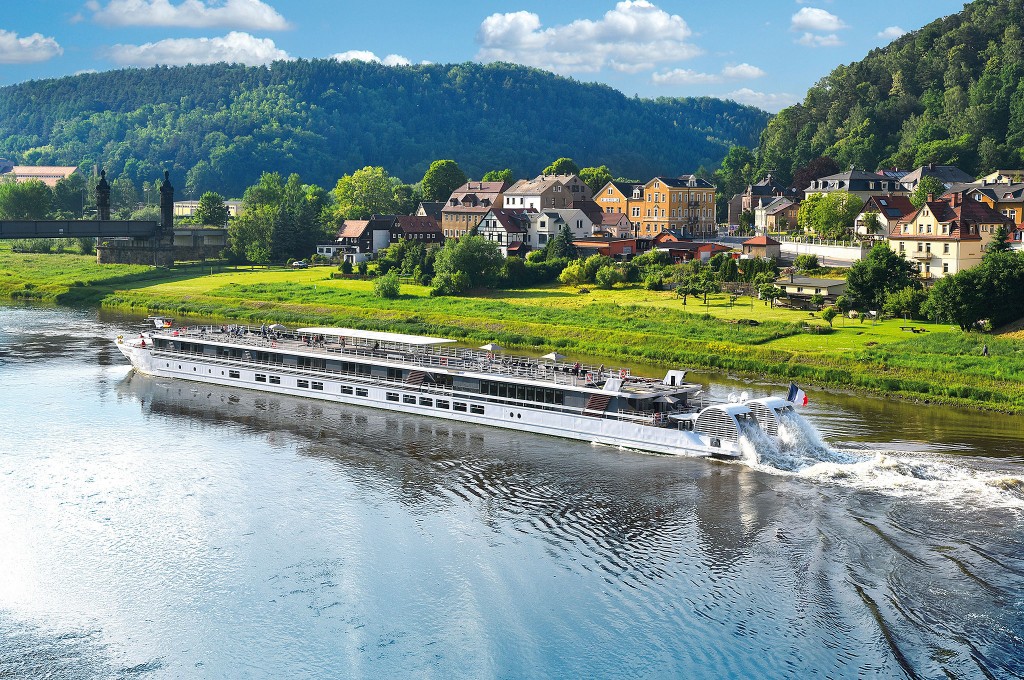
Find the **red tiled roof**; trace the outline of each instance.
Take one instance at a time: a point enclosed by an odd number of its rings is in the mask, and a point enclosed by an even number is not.
[[[743,242],[743,246],[758,246],[781,245],[779,242],[765,235],[759,235]]]

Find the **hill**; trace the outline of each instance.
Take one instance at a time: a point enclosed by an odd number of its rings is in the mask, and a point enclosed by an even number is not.
[[[759,169],[774,170],[785,179],[812,158],[827,154],[843,166],[911,168],[931,162],[957,165],[974,175],[1024,164],[1024,2],[1020,0],[976,0],[958,14],[941,18],[870,53],[862,61],[836,68],[809,90],[803,103],[783,110],[767,125],[759,146]]]
[[[733,143],[753,146],[768,120],[767,112],[718,99],[630,98],[607,86],[579,82],[536,69],[501,63],[388,67],[376,63],[296,60],[258,68],[226,64],[121,70],[31,82],[0,88],[0,155],[16,158],[27,164],[101,164],[114,176],[125,174],[137,182],[157,178],[165,167],[180,178],[188,173],[190,194],[210,189],[236,197],[265,170],[300,173],[304,181],[331,187],[341,175],[367,165],[379,165],[408,182],[417,182],[434,159],[454,158],[469,176],[479,178],[489,170],[511,167],[519,177],[532,175],[560,156],[572,156],[581,166],[607,164],[616,175],[648,178],[655,174],[679,174],[717,165]]]

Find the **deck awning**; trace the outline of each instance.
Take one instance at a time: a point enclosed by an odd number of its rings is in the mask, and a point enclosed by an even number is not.
[[[316,334],[328,336],[351,338],[379,342],[402,344],[413,346],[432,346],[456,342],[454,340],[414,335],[344,328],[332,327],[308,327],[297,329],[297,332],[304,334]]]

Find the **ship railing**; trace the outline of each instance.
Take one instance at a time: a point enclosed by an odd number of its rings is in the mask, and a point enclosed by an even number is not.
[[[547,382],[566,386],[600,388],[609,378],[626,378],[630,384],[661,385],[661,380],[632,375],[629,369],[563,362],[551,362],[524,356],[492,353],[466,348],[445,347],[425,350],[387,344],[376,347],[365,341],[351,340],[342,345],[336,342],[310,343],[294,337],[294,333],[262,335],[261,329],[242,325],[228,326],[201,326],[176,329],[177,337],[182,339],[225,340],[234,344],[263,349],[281,349],[322,350],[325,355],[341,357],[350,356],[395,361],[408,365],[451,370],[461,370]],[[224,328],[240,329],[242,333],[224,332]]]

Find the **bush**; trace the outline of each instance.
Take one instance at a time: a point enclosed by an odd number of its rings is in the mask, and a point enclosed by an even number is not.
[[[645,289],[655,291],[663,290],[664,286],[664,279],[661,273],[652,273],[645,276],[643,283]]]
[[[615,285],[624,281],[625,277],[622,272],[617,266],[611,265],[605,265],[598,269],[595,275],[595,281],[598,286],[604,289],[610,289]]]
[[[365,260],[358,263],[357,268],[358,274],[362,276],[366,276],[368,271],[368,264]]]
[[[796,257],[794,261],[794,265],[798,270],[807,271],[819,269],[819,262],[816,254],[803,254]]]
[[[469,277],[465,272],[458,271],[453,273],[446,273],[437,274],[433,280],[433,287],[430,292],[430,296],[441,296],[458,295],[468,290],[471,285],[471,281]]]
[[[353,266],[351,260],[345,259],[341,264],[339,269],[342,273],[346,275],[351,275],[353,270]]]
[[[376,297],[387,299],[397,299],[400,295],[400,283],[397,271],[393,270],[392,271],[375,279],[373,286],[373,292]]]

